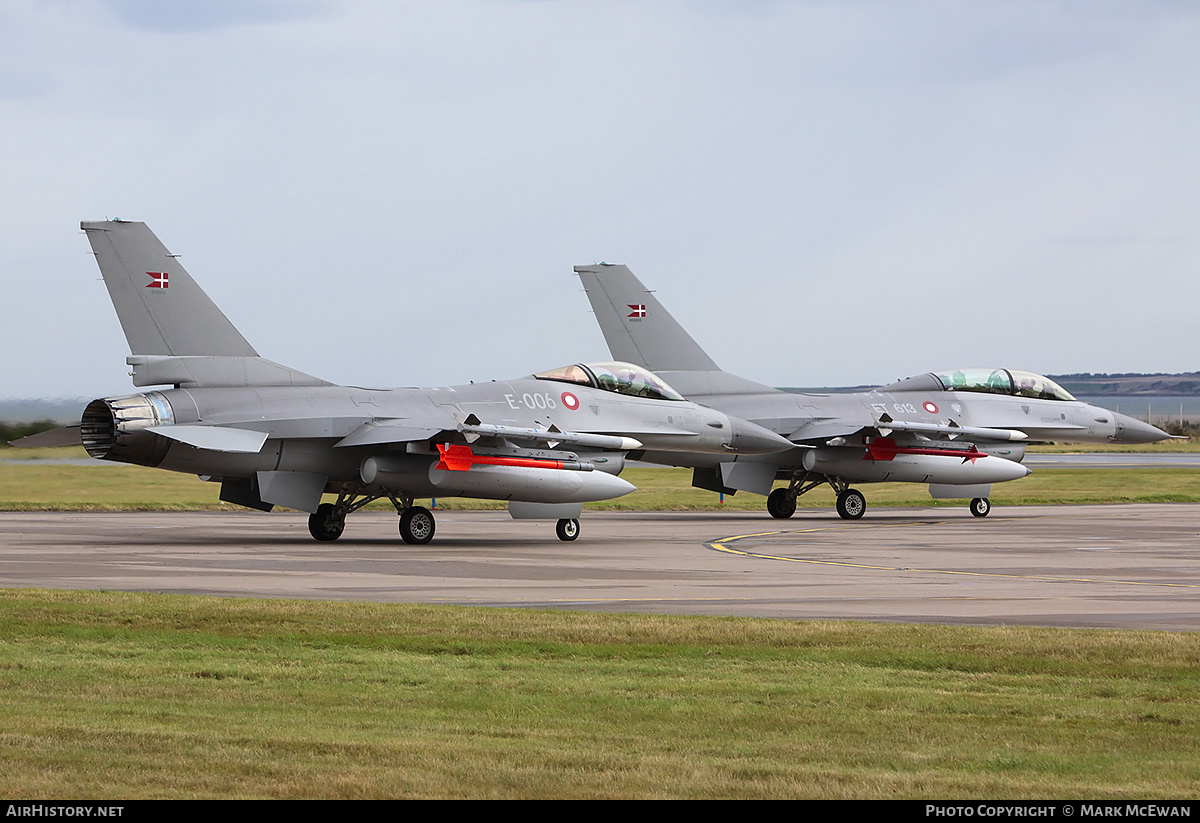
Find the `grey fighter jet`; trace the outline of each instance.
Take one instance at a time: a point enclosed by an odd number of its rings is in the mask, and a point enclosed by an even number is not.
[[[384,390],[338,386],[261,357],[143,222],[107,221],[83,223],[129,345],[134,386],[164,388],[92,401],[83,412],[78,435],[93,458],[196,474],[220,484],[220,500],[268,511],[277,505],[310,512],[309,529],[316,540],[335,540],[342,535],[346,516],[374,499],[388,498],[398,511],[400,536],[408,543],[428,543],[435,531],[434,515],[415,499],[458,496],[509,501],[513,517],[555,519],[560,539],[575,540],[582,503],[620,497],[635,488],[618,476],[630,449],[739,455],[789,449],[790,443],[771,431],[688,401],[652,373],[628,363],[584,363],[507,381],[441,388]],[[335,502],[321,502],[324,494],[336,495]]]
[[[877,482],[926,482],[934,498],[971,499],[970,510],[976,517],[988,515],[991,484],[1022,478],[1030,471],[1020,464],[1028,441],[1099,443],[1150,443],[1170,437],[1166,432],[1136,419],[1077,400],[1051,380],[1036,374],[1005,369],[962,369],[918,375],[862,394],[803,394],[786,392],[722,371],[626,266],[602,264],[576,267],[613,357],[648,367],[694,402],[758,423],[794,443],[792,450],[763,455],[665,454],[648,447],[636,459],[694,468],[693,486],[729,494],[742,490],[767,495],[767,510],[777,519],[793,516],[798,496],[827,483],[836,491],[838,515],[849,520],[861,517],[867,508],[864,495],[850,485]],[[787,487],[772,489],[776,480],[786,481]]]

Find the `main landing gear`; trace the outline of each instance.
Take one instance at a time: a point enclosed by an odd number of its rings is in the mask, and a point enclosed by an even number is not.
[[[398,498],[389,494],[381,495],[359,495],[356,489],[341,492],[336,503],[321,503],[316,512],[309,515],[308,525],[311,536],[321,542],[335,541],[342,536],[347,515],[384,496],[391,500],[399,516],[399,532],[402,539],[408,545],[427,545],[434,537],[436,524],[433,512],[423,507],[413,505],[413,498]],[[556,532],[558,539],[568,542],[576,540],[580,533],[579,519],[564,518],[557,521]]]
[[[399,532],[403,541],[408,544],[419,545],[427,544],[432,540],[435,530],[435,522],[433,514],[429,510],[419,506],[412,506],[409,500],[410,505],[400,511]]]
[[[788,487],[775,489],[767,496],[767,511],[773,518],[784,519],[792,517],[797,509],[796,501],[798,497],[814,488],[827,483],[837,492],[836,510],[842,519],[854,520],[862,518],[866,510],[865,496],[857,490],[849,488],[848,483],[838,478],[828,477],[804,473],[790,483]],[[976,517],[985,517],[991,512],[991,505],[988,498],[976,498],[971,500],[969,508],[972,515]]]
[[[796,501],[798,497],[814,488],[827,483],[838,493],[836,507],[840,517],[851,520],[860,519],[866,511],[866,502],[863,493],[848,487],[848,483],[837,478],[819,476],[811,480],[806,472],[799,478],[792,481],[787,488],[774,489],[767,497],[767,509],[772,517],[783,519],[792,517],[796,510]]]
[[[334,541],[342,536],[347,515],[362,508],[369,503],[386,495],[359,495],[356,489],[340,492],[337,503],[321,503],[315,512],[310,514],[308,523],[310,534],[314,539],[324,542]],[[398,533],[406,544],[424,545],[430,542],[434,536],[436,523],[432,512],[422,506],[413,506],[413,498],[400,498],[387,494],[400,516]]]
[[[864,495],[857,490],[848,488],[839,492],[836,503],[838,514],[844,519],[861,519],[866,510],[866,503]]]

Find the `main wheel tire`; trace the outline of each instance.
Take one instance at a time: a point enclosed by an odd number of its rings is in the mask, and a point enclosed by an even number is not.
[[[435,532],[435,519],[431,512],[423,507],[416,506],[404,509],[401,514],[399,524],[399,532],[404,542],[408,544],[422,545],[431,542]]]
[[[310,514],[308,523],[310,534],[314,539],[324,542],[337,540],[343,534],[345,523],[344,517],[337,517],[334,505],[329,503],[321,503],[316,512]]]
[[[969,507],[972,515],[976,517],[986,517],[990,512],[991,507],[989,499],[985,498],[974,498],[971,502]]]
[[[859,491],[852,489],[846,489],[837,496],[837,510],[840,517],[853,520],[861,518],[865,512],[866,508],[865,498]]]
[[[556,528],[557,537],[562,541],[572,541],[576,540],[580,532],[580,527],[578,519],[568,519],[564,518],[557,521]]]
[[[796,498],[789,494],[788,489],[780,488],[772,491],[767,498],[767,510],[773,518],[784,519],[792,517],[796,510]]]

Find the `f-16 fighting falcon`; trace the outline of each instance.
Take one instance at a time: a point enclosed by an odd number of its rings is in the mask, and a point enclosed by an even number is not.
[[[862,394],[803,394],[786,392],[722,371],[626,266],[602,264],[576,267],[613,358],[648,367],[693,401],[762,425],[792,442],[792,450],[761,455],[665,454],[648,445],[638,459],[671,465],[694,467],[693,486],[729,494],[742,490],[766,495],[769,514],[782,519],[794,515],[798,496],[827,483],[837,492],[837,513],[846,520],[860,518],[866,510],[865,496],[850,485],[883,481],[927,483],[933,498],[971,499],[970,512],[979,517],[989,514],[991,484],[1018,479],[1031,473],[1021,463],[1027,442],[1150,443],[1170,437],[1166,432],[1134,418],[1077,400],[1053,381],[1033,373],[1004,369],[957,369],[915,376]],[[772,489],[777,479],[788,486]]]
[[[399,513],[399,532],[405,543],[428,543],[436,530],[432,512],[414,503],[418,498],[458,496],[508,501],[512,516],[556,520],[559,539],[575,540],[582,503],[617,498],[635,489],[618,475],[630,450],[676,451],[723,456],[763,453],[792,447],[786,439],[761,427],[688,401],[649,371],[627,363],[582,363],[512,380],[443,388],[382,390],[339,386],[262,358],[143,222],[82,222],[128,342],[134,386],[164,388],[94,400],[85,408],[77,434],[91,457],[194,474],[220,484],[220,499],[267,512],[277,505],[310,512],[309,529],[315,539],[328,542],[341,536],[347,515],[376,499],[388,498]]]

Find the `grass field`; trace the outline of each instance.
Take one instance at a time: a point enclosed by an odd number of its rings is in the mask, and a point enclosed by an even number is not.
[[[0,590],[0,789],[6,796],[95,798],[268,797],[1093,798],[1195,798],[1200,786],[1200,634],[882,625],[366,604],[269,601],[135,594]]]

